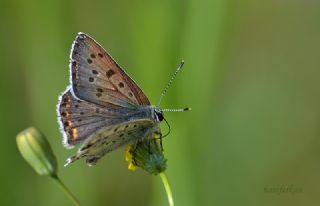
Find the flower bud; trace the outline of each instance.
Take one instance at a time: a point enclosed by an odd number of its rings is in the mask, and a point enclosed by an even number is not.
[[[158,139],[152,138],[154,139],[139,142],[134,145],[129,145],[129,146],[126,153],[126,159],[128,162],[128,169],[131,170],[136,170],[137,167],[139,167],[151,174],[157,175],[158,174],[166,170],[166,164],[167,160],[164,156]]]
[[[38,130],[33,127],[30,127],[19,133],[16,138],[18,148],[21,154],[26,161],[35,169],[37,173],[41,175],[45,175],[56,176],[57,168],[57,161],[55,156],[45,136],[41,134]]]

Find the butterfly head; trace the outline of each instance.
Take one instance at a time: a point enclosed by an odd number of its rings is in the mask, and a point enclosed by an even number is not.
[[[155,109],[154,112],[155,118],[157,122],[159,122],[163,121],[164,118],[163,111],[159,109]]]

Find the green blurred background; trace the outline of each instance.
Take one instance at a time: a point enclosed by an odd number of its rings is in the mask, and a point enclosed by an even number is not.
[[[113,152],[101,160],[97,166],[88,168],[82,160],[64,169],[65,159],[76,151],[63,148],[57,122],[56,107],[58,96],[69,83],[68,61],[71,45],[78,31],[86,32],[102,44],[139,84],[152,102],[157,103],[161,91],[181,60],[186,59],[185,67],[164,99],[162,107],[166,108],[193,107],[191,112],[165,114],[172,127],[172,134],[164,140],[165,155],[168,159],[167,175],[171,184],[176,205],[185,206],[241,205],[246,206],[320,205],[320,164],[319,160],[320,132],[320,55],[320,2],[315,0],[276,0],[262,1],[246,0],[238,1],[234,0],[122,1],[73,1],[53,0],[47,1],[1,0],[0,5],[0,89],[1,95],[0,108],[0,147],[1,169],[0,205],[28,205],[37,206],[72,205],[50,178],[38,176],[21,157],[16,147],[15,136],[20,130],[32,125],[38,127],[48,138],[58,158],[60,176],[84,205],[127,205],[136,206],[147,205],[158,206],[167,205],[166,196],[159,177],[147,174],[143,171],[129,172],[124,157],[124,149]],[[276,193],[281,187],[293,189]]]

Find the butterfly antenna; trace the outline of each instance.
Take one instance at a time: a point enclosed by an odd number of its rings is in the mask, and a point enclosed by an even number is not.
[[[169,81],[168,83],[162,92],[158,103],[157,106],[158,107],[159,107],[161,102],[167,91],[170,87],[177,75],[182,68],[184,64],[184,60],[182,60],[179,66],[176,70],[172,77]]]
[[[189,107],[185,107],[187,108],[175,109],[160,109],[161,111],[166,112],[178,112],[191,111],[191,108]]]

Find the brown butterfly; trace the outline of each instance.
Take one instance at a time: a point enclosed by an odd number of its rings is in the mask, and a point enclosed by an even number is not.
[[[66,165],[85,156],[88,165],[94,165],[102,157],[109,152],[129,143],[133,144],[139,141],[151,140],[153,133],[158,134],[161,140],[162,136],[160,128],[160,123],[164,118],[163,111],[185,111],[189,109],[179,109],[167,110],[159,108],[160,102],[178,72],[184,66],[182,62],[162,94],[158,106],[152,106],[148,99],[139,87],[124,71],[115,61],[97,42],[87,35],[83,33],[79,33],[73,43],[70,58],[70,78],[71,84],[59,98],[58,109],[57,107],[58,119],[64,139],[64,144],[67,148],[71,148],[78,144],[82,144],[77,153],[68,159]]]

